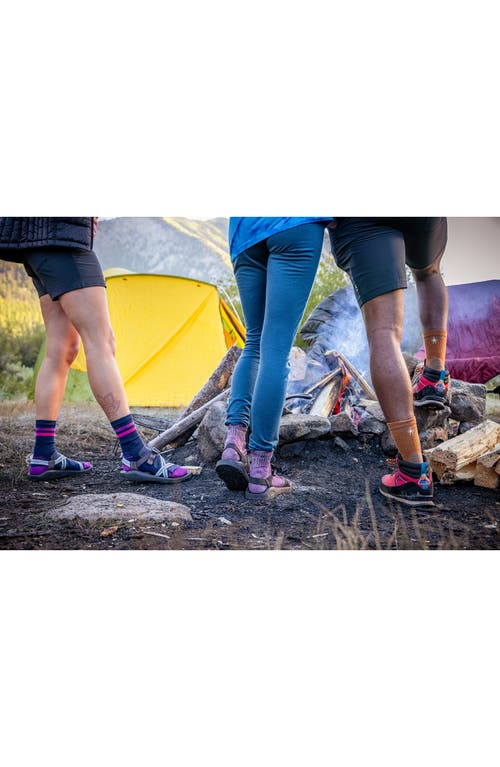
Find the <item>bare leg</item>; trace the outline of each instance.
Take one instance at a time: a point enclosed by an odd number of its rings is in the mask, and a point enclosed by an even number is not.
[[[419,270],[413,269],[412,272],[415,278],[419,305],[420,319],[424,333],[437,329],[445,330],[447,326],[448,314],[448,294],[440,270],[441,256],[427,268]],[[432,357],[425,362],[430,367],[440,371],[444,366],[444,359]]]
[[[89,382],[97,401],[110,421],[116,420],[129,413],[129,409],[122,379],[115,360],[115,350],[114,335],[111,327],[105,290],[103,287],[88,287],[66,293],[59,298],[63,310],[80,335],[85,349]]]
[[[78,353],[80,339],[78,333],[63,311],[59,303],[53,301],[47,294],[39,299],[46,331],[46,353],[38,374],[35,387],[35,398],[36,418],[43,420],[57,420],[66,385],[69,368]]]
[[[403,290],[397,290],[376,297],[363,305],[362,312],[366,328],[370,352],[370,366],[372,381],[387,422],[401,422],[414,418],[412,390],[409,374],[401,352],[401,343],[404,313]],[[416,463],[422,463],[422,455],[417,435],[415,435],[417,440],[416,448],[412,453],[405,455],[398,444],[398,447],[405,460]]]

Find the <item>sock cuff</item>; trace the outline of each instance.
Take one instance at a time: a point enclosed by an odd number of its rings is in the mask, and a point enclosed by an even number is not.
[[[417,427],[415,415],[408,419],[400,421],[392,422],[387,422],[387,425],[390,430],[395,430],[409,427],[413,426]]]
[[[445,338],[447,335],[447,330],[446,328],[444,329],[432,329],[428,330],[423,333],[423,337],[424,339],[431,338],[434,336],[441,338]]]
[[[128,426],[134,424],[133,418],[131,414],[128,414],[120,418],[110,422],[110,424],[115,431],[120,428],[124,426]]]
[[[251,464],[252,468],[263,468],[271,464],[272,452],[262,451],[251,451]]]
[[[40,428],[49,429],[55,429],[57,424],[57,421],[53,420],[49,420],[37,419],[35,422],[35,426],[38,430]]]

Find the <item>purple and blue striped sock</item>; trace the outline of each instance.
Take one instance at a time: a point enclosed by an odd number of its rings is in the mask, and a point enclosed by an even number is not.
[[[129,414],[111,422],[111,425],[114,430],[119,441],[123,456],[130,461],[134,461],[143,455],[146,448],[145,444],[141,437],[137,431],[132,415]]]
[[[63,470],[75,472],[86,471],[92,467],[91,463],[86,461],[80,462],[63,456],[57,451],[55,441],[55,436],[57,421],[53,420],[37,420],[35,424],[35,444],[33,450],[33,454],[30,463],[29,474],[35,477],[49,472],[48,461],[59,461],[59,465],[54,468],[59,471]]]
[[[35,443],[33,451],[33,457],[41,459],[50,459],[56,451],[55,436],[57,421],[53,420],[36,420],[35,425]]]
[[[139,435],[136,429],[133,418],[130,414],[110,422],[113,428],[119,441],[123,456],[128,461],[136,461],[145,455],[149,454],[150,450]],[[143,463],[140,468],[141,471],[154,474],[160,469],[162,462],[162,457],[158,454],[152,464]],[[187,470],[174,464],[168,471],[170,477],[175,477],[187,475]],[[124,465],[124,471],[129,471]]]

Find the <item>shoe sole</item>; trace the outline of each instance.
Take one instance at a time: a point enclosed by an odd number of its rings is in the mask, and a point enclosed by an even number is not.
[[[414,400],[414,407],[420,407],[427,406],[429,409],[442,410],[449,406],[445,401],[442,401],[429,398],[429,399],[418,400]]]
[[[230,491],[239,491],[246,490],[249,480],[248,474],[241,462],[230,460],[220,460],[216,465],[216,472]]]
[[[424,498],[409,499],[401,496],[397,496],[387,492],[385,492],[379,487],[379,492],[385,497],[397,502],[412,506],[430,506],[434,507],[435,505],[431,497],[428,499]]]
[[[263,493],[256,493],[252,492],[247,489],[245,493],[245,498],[254,502],[260,502],[258,501],[268,502],[274,499],[277,495],[288,492],[292,491],[292,485],[288,485],[283,487],[270,487],[266,489]]]
[[[186,481],[192,478],[193,474],[189,473],[180,477],[174,477],[170,478],[162,477],[158,477],[154,475],[147,475],[145,472],[133,471],[128,472],[120,471],[120,475],[126,480],[131,482],[142,483],[173,484],[175,484]]]
[[[39,481],[43,480],[56,479],[73,476],[81,476],[89,472],[92,467],[87,468],[89,469],[77,470],[48,470],[48,471],[38,475],[29,475],[29,478],[34,481]]]

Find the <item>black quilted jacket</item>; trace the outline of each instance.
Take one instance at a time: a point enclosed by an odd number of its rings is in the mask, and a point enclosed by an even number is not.
[[[57,246],[70,248],[91,250],[93,245],[93,217],[75,217],[71,218],[45,217],[34,217],[14,218],[0,217],[0,257],[9,260],[22,261],[22,251],[28,248]]]

